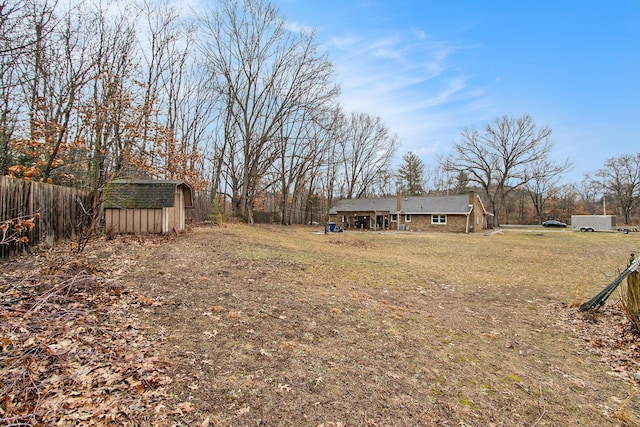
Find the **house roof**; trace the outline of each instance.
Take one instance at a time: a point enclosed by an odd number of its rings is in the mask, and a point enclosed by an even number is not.
[[[185,206],[190,208],[193,204],[192,188],[185,181],[179,180],[148,180],[118,179],[107,184],[105,191],[105,208],[133,209],[138,208],[152,209],[169,207],[173,207],[175,202],[175,192],[177,187],[181,187],[185,196]]]
[[[401,213],[412,214],[468,214],[471,210],[469,203],[469,194],[462,194],[464,195],[444,196],[408,197],[403,199],[402,209]]]
[[[331,215],[339,212],[370,212],[374,211],[381,212],[396,212],[396,197],[387,197],[383,198],[371,198],[349,199],[343,199],[336,203],[330,211]]]
[[[469,203],[469,194],[445,196],[402,197],[402,208],[398,213],[397,208],[397,197],[373,198],[351,199],[345,199],[338,201],[330,211],[330,214],[336,214],[339,212],[389,212],[405,214],[468,214],[471,210]]]

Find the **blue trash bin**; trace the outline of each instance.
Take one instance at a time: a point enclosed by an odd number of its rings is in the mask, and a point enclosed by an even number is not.
[[[330,223],[328,224],[329,226],[329,231],[331,232],[335,232],[336,228],[336,224],[334,223]]]

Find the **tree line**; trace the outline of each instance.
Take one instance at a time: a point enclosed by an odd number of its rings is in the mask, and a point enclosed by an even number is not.
[[[336,100],[340,92],[333,65],[325,52],[320,50],[314,30],[292,30],[268,0],[218,0],[206,9],[194,11],[163,0],[141,0],[127,3],[80,0],[68,4],[51,0],[0,0],[0,174],[98,190],[115,177],[185,179],[198,189],[210,189],[213,203],[219,194],[231,201],[233,214],[252,222],[255,209],[259,209],[265,194],[279,194],[282,223],[290,223],[296,210],[309,209],[315,200],[334,196],[359,197],[371,193],[381,170],[388,170],[398,143],[380,117],[364,112],[345,112]]]
[[[333,64],[319,44],[314,29],[292,29],[268,0],[217,0],[197,11],[165,0],[135,0],[128,2],[33,0],[0,0],[0,174],[91,189],[97,195],[108,181],[117,177],[184,179],[196,188],[209,191],[211,204],[229,201],[233,215],[253,222],[256,211],[277,211],[282,224],[310,222],[314,212],[330,206],[334,199],[390,195],[401,189],[407,194],[448,193],[474,188],[483,194],[497,221],[512,219],[514,200],[522,205],[522,193],[528,196],[537,221],[556,214],[551,207],[566,195],[591,203],[601,182],[611,205],[630,221],[638,206],[637,156],[624,156],[610,160],[590,179],[571,189],[558,186],[559,179],[570,166],[568,161],[556,163],[551,160],[551,129],[537,126],[530,117],[500,117],[480,131],[464,128],[449,157],[439,159],[438,166],[427,170],[416,155],[408,152],[397,171],[392,164],[399,142],[380,117],[361,111],[345,111],[337,102],[340,91]]]
[[[415,154],[407,152],[398,171],[402,191],[409,195],[423,195],[428,192],[439,194],[461,193],[473,189],[482,194],[488,205],[488,210],[494,214],[494,226],[503,223],[539,224],[548,219],[559,219],[568,221],[572,215],[589,214],[613,214],[618,216],[618,222],[629,224],[637,221],[638,208],[640,204],[640,153],[634,155],[626,154],[606,160],[602,168],[586,175],[580,183],[561,184],[563,175],[572,168],[571,160],[557,160],[552,157],[551,128],[537,125],[528,114],[521,117],[502,116],[485,125],[483,129],[465,128],[453,145],[452,154],[438,159],[438,166],[426,171],[425,166]]]

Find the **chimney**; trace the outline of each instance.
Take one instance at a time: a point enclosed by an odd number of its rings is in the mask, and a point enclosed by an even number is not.
[[[402,209],[402,194],[400,189],[398,189],[397,192],[397,212],[400,212]]]
[[[468,192],[469,200],[469,205],[475,206],[475,193],[474,191],[470,191]]]

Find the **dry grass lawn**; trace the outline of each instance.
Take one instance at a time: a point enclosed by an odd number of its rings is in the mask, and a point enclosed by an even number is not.
[[[493,426],[639,425],[640,399],[632,376],[640,369],[640,355],[635,347],[623,349],[624,364],[617,366],[597,333],[618,327],[608,319],[617,309],[594,315],[579,314],[570,305],[573,299],[586,300],[603,288],[623,269],[630,253],[640,250],[640,235],[631,235],[542,230],[534,232],[509,231],[488,235],[351,232],[324,235],[311,228],[228,224],[222,227],[198,227],[172,241],[141,245],[132,237],[111,242],[110,249],[135,261],[118,274],[127,285],[158,303],[134,309],[131,314],[142,322],[176,379],[171,387],[174,402],[189,402],[189,410],[166,421],[173,425],[268,426]],[[614,346],[636,339],[627,331]],[[93,249],[98,257],[106,250],[103,243]]]

